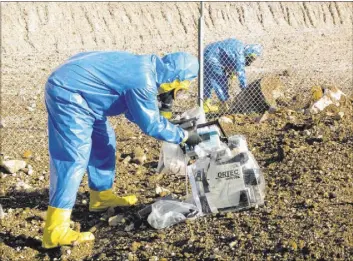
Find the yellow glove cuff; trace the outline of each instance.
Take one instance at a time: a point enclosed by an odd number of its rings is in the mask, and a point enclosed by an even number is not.
[[[182,140],[180,144],[184,144],[189,137],[188,136],[188,131],[185,131],[184,129],[184,135],[185,135],[183,140]]]
[[[172,117],[172,112],[170,111],[160,111],[161,116],[162,116],[167,119],[171,119]]]

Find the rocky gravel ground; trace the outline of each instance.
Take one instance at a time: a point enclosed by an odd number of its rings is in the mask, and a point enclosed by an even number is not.
[[[158,162],[160,143],[140,133],[136,127],[121,118],[117,119],[117,176],[114,190],[119,194],[137,193],[141,203],[135,207],[110,209],[106,212],[97,214],[88,212],[89,195],[86,176],[80,187],[72,217],[72,227],[77,230],[94,232],[96,239],[94,243],[48,250],[41,249],[41,238],[48,200],[49,173],[46,151],[25,151],[16,158],[27,161],[27,166],[14,173],[1,169],[0,180],[0,227],[0,255],[2,260],[236,260],[353,260],[353,113],[351,100],[347,103],[343,114],[338,113],[344,109],[327,110],[315,115],[307,113],[298,106],[298,101],[304,102],[299,96],[285,100],[284,106],[261,115],[230,115],[231,122],[223,124],[228,134],[239,133],[246,135],[249,146],[262,168],[266,181],[266,192],[265,205],[242,212],[210,215],[162,230],[153,230],[146,221],[137,218],[137,211],[160,196],[157,187],[161,187],[182,198],[186,195],[185,178],[180,176],[156,173],[155,169]],[[2,159],[8,160],[5,154]]]

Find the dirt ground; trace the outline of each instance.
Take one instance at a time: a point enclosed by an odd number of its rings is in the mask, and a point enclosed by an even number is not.
[[[308,115],[292,110],[287,107],[270,114],[268,119],[262,123],[258,123],[258,115],[230,115],[233,123],[223,125],[228,134],[239,133],[246,135],[250,148],[261,166],[267,183],[265,205],[258,208],[242,212],[212,215],[158,231],[151,228],[146,221],[137,219],[136,212],[145,204],[153,202],[158,196],[155,192],[157,184],[168,189],[181,198],[186,194],[184,177],[156,174],[154,170],[159,157],[159,143],[150,138],[138,133],[137,128],[123,119],[119,119],[119,128],[115,131],[126,134],[118,137],[117,176],[115,183],[115,191],[120,194],[136,193],[140,200],[140,205],[126,209],[117,208],[114,213],[93,214],[88,212],[87,202],[89,197],[86,177],[80,188],[72,218],[76,229],[93,231],[96,237],[95,243],[47,251],[41,248],[40,238],[48,200],[48,188],[47,162],[37,159],[47,152],[34,151],[34,158],[28,161],[37,171],[30,176],[19,171],[16,176],[3,174],[1,178],[2,192],[1,203],[8,214],[1,222],[1,234],[0,253],[4,260],[100,260],[215,260],[234,260],[235,257],[246,260],[352,260],[353,250],[353,176],[353,140],[352,109],[341,119],[336,115],[328,116],[324,113],[318,116]],[[130,164],[124,165],[123,160],[132,154],[136,146],[143,148],[148,158],[144,165]],[[109,226],[107,220],[109,215],[120,214],[127,220],[115,227]],[[29,183],[34,188],[20,191],[13,187],[19,179]],[[134,224],[132,231],[127,231],[130,224]]]
[[[266,74],[280,74],[285,86],[285,99],[278,110],[269,114],[267,120],[258,123],[259,115],[229,115],[233,122],[224,126],[228,134],[246,134],[249,147],[262,167],[266,182],[265,206],[243,212],[212,215],[158,231],[136,217],[137,210],[156,199],[155,186],[160,185],[182,198],[186,193],[185,178],[173,175],[160,175],[155,172],[161,143],[145,135],[135,126],[122,117],[110,118],[117,135],[117,172],[114,189],[119,195],[135,193],[139,198],[139,206],[125,209],[116,208],[114,213],[91,214],[88,210],[89,191],[86,176],[80,187],[72,217],[74,230],[93,231],[96,238],[95,243],[49,250],[41,249],[41,239],[48,200],[49,174],[49,161],[47,148],[46,113],[43,101],[43,86],[50,72],[70,55],[83,50],[103,50],[116,49],[159,54],[174,51],[188,51],[197,55],[197,3],[1,3],[2,35],[1,60],[1,122],[4,126],[0,130],[2,156],[19,159],[27,149],[34,155],[27,162],[33,166],[34,173],[29,175],[21,171],[11,175],[0,169],[0,202],[6,214],[5,218],[0,220],[0,260],[353,260],[353,112],[351,107],[345,109],[345,114],[342,118],[336,113],[329,115],[325,112],[316,116],[304,113],[301,109],[310,102],[310,90],[313,85],[334,84],[352,98],[353,88],[352,3],[215,3],[210,5],[205,15],[207,42],[236,35],[248,43],[259,42],[265,46],[265,54],[246,71],[250,82]],[[143,165],[123,163],[136,147],[141,147],[148,158]],[[126,221],[113,227],[108,225],[108,216],[122,214]],[[27,189],[15,188],[20,180],[32,187]],[[193,106],[194,103],[178,104],[177,109]]]

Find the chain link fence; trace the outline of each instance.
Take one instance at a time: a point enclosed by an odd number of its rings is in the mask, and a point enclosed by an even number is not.
[[[221,54],[220,58],[226,59],[226,66],[214,69],[211,64],[205,61],[204,76],[205,95],[210,97],[211,103],[219,106],[219,111],[215,114],[209,114],[210,118],[228,114],[239,113],[262,112],[276,100],[276,93],[272,92],[274,84],[280,87],[280,94],[289,97],[308,92],[313,85],[333,84],[351,96],[353,83],[352,60],[352,27],[345,27],[322,29],[295,29],[276,33],[259,30],[254,32],[237,29],[237,25],[225,22],[218,26],[216,21],[212,21],[212,12],[217,9],[217,3],[206,3],[205,8],[205,28],[203,40],[204,46],[230,38],[235,38],[245,44],[261,44],[263,48],[262,54],[249,66],[245,66],[245,72],[248,88],[242,90],[239,86],[239,76],[233,79],[229,77],[234,70],[233,60],[229,59]],[[167,53],[179,51],[186,51],[196,55],[198,51],[198,31],[196,25],[190,26],[186,34],[176,34],[172,32],[158,33],[152,30],[154,25],[150,23],[148,32],[132,32],[120,41],[121,46],[111,45],[95,45],[88,48],[61,47],[51,53],[42,53],[41,50],[11,54],[2,53],[1,83],[1,122],[4,126],[0,130],[1,140],[1,152],[11,157],[17,157],[27,149],[41,152],[43,161],[47,162],[47,146],[47,116],[44,101],[44,86],[47,78],[55,67],[61,64],[69,57],[81,51],[104,50],[123,50],[143,54],[155,54],[162,56]],[[193,81],[191,100],[176,101],[174,108],[174,113],[180,113],[197,105],[198,96],[197,91],[197,81]],[[215,80],[222,88],[217,89],[224,93],[228,90],[227,106],[220,106],[220,100],[216,93],[217,88],[206,85]],[[234,3],[225,3],[233,9],[223,9],[221,16],[234,16]],[[118,126],[121,119],[113,118],[111,119],[114,128]],[[207,51],[212,54],[218,50],[212,48]],[[243,3],[244,9],[251,3]],[[176,24],[182,21],[173,19]],[[166,42],[162,39],[171,39]],[[238,24],[239,28],[245,26]]]
[[[204,92],[203,101],[205,110],[210,111],[207,118],[214,118],[224,115],[239,113],[262,113],[269,108],[278,105],[286,105],[292,99],[310,99],[310,91],[313,86],[336,86],[351,96],[353,89],[353,67],[352,63],[353,57],[353,32],[351,26],[335,28],[311,28],[315,22],[309,14],[306,21],[306,13],[303,13],[305,23],[311,22],[309,26],[301,29],[291,28],[289,13],[285,25],[281,24],[277,21],[278,33],[274,30],[267,32],[260,27],[267,17],[255,17],[254,22],[261,22],[259,28],[249,28],[244,31],[244,16],[248,7],[250,11],[253,3],[244,3],[241,8],[233,8],[230,2],[227,11],[218,9],[218,3],[208,3],[204,5],[205,21],[206,25],[203,33],[204,55]],[[260,44],[263,50],[250,65],[247,60],[245,47],[250,44]],[[239,15],[239,30],[231,24],[221,23],[225,17],[234,17]],[[215,16],[223,19],[215,20]],[[242,86],[245,82],[246,78],[246,86]]]
[[[204,95],[203,100],[205,109],[208,113],[208,118],[214,118],[224,115],[240,113],[261,113],[273,106],[285,105],[293,99],[310,99],[310,89],[315,86],[335,86],[350,95],[353,91],[353,52],[352,27],[343,27],[339,29],[310,29],[283,31],[276,33],[247,33],[228,30],[225,24],[224,31],[209,25],[205,30],[203,42],[205,47],[204,56]],[[250,44],[260,44],[263,49],[262,53],[249,63],[249,57],[246,57],[246,46]],[[205,20],[209,19],[213,3],[208,3],[205,7]],[[231,15],[231,13],[222,13],[222,15]],[[246,78],[246,87],[240,85],[244,84]]]

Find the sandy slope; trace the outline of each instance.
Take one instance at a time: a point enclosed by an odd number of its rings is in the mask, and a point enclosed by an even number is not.
[[[8,53],[18,52],[25,54],[36,52],[50,52],[66,50],[90,49],[94,48],[103,49],[111,48],[124,49],[130,49],[140,52],[146,52],[153,51],[153,47],[144,46],[140,43],[154,43],[154,48],[166,48],[170,46],[179,47],[177,41],[182,42],[181,46],[185,47],[185,40],[195,49],[197,42],[198,3],[72,3],[2,3],[2,51]],[[207,36],[218,35],[222,37],[247,34],[266,34],[291,33],[297,30],[330,29],[352,28],[352,3],[270,3],[261,2],[257,3],[205,3],[205,18],[207,29]]]

